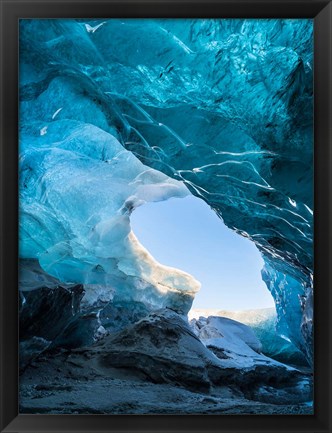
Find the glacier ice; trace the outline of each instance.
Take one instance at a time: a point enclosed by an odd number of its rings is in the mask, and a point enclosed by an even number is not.
[[[85,298],[94,298],[95,287],[102,285],[105,291],[115,291],[124,299],[145,300],[152,305],[165,305],[182,308],[178,299],[182,299],[186,312],[190,307],[190,300],[199,287],[199,283],[186,273],[160,265],[153,258],[139,243],[130,228],[130,214],[135,207],[147,201],[162,200],[170,196],[182,197],[188,194],[187,188],[181,183],[145,166],[130,152],[125,150],[115,138],[94,126],[60,121],[49,124],[47,135],[36,137],[34,144],[24,137],[31,145],[22,154],[20,162],[21,198],[22,205],[20,254],[22,258],[36,258],[44,270],[61,281],[85,284],[86,293]],[[54,141],[51,147],[48,139],[49,135]],[[136,287],[136,291],[131,290],[132,285]],[[173,295],[180,292],[179,298]]]
[[[265,266],[262,275],[276,302],[279,332],[291,340],[311,361],[312,357],[313,194],[312,189],[313,174],[312,91],[313,22],[307,19],[225,20],[121,19],[97,20],[20,20],[20,254],[23,259],[37,259],[45,272],[67,284],[85,284],[87,303],[97,302],[102,287],[117,301],[138,301],[155,308],[168,306],[182,313],[188,311],[200,283],[185,273],[159,265],[139,243],[130,229],[130,214],[134,208],[146,202],[193,194],[205,200],[230,228],[254,242],[264,258]]]

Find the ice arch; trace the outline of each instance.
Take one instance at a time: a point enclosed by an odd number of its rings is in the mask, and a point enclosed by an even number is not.
[[[120,223],[141,199],[136,190],[137,180],[151,185],[153,192],[166,183],[174,189],[176,181],[181,181],[191,193],[205,200],[231,229],[255,242],[265,261],[263,276],[276,302],[280,330],[312,360],[313,251],[312,244],[312,54],[312,20],[160,20],[109,20],[105,22],[77,20],[22,20],[20,26],[21,45],[20,60],[20,130],[21,148],[20,197],[22,221],[21,238],[21,255],[26,258],[37,257],[44,267],[56,269],[63,275],[91,275],[93,284],[111,287],[121,285],[124,280],[130,288],[146,287],[139,277],[133,285],[128,263],[118,265],[118,252],[109,255],[110,228],[116,224],[126,240],[128,225]],[[117,170],[123,174],[120,190],[127,193],[120,196],[110,179]],[[140,177],[140,170],[145,173],[147,167],[153,169],[156,177]],[[142,163],[141,169],[132,175],[138,160]]]

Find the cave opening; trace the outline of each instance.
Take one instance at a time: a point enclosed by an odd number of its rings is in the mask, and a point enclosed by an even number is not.
[[[194,276],[201,284],[201,288],[196,295],[193,303],[192,310],[201,310],[210,313],[220,310],[237,311],[263,309],[274,309],[274,301],[261,277],[261,270],[263,266],[263,260],[254,243],[228,228],[209,206],[202,200],[194,196],[188,196],[184,198],[174,198],[164,201],[145,204],[134,211],[131,217],[132,230],[140,241],[156,260],[165,265],[180,269]]]
[[[253,242],[230,229],[202,199],[191,195],[183,198],[171,198],[165,201],[147,203],[135,209],[131,216],[131,227],[140,242],[159,263],[187,272],[201,283],[201,287],[195,297],[187,318],[191,321],[201,317],[218,316],[225,317],[243,323],[251,328],[262,344],[262,353],[277,360],[303,368],[308,366],[306,359],[290,340],[277,332],[277,316],[274,299],[262,279],[261,270],[264,264],[262,256]]]

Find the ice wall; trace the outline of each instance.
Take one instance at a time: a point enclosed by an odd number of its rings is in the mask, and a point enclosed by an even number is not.
[[[24,257],[37,257],[43,267],[56,276],[67,279],[91,277],[91,281],[133,293],[132,277],[143,281],[154,288],[147,292],[156,293],[155,278],[147,279],[145,269],[138,269],[143,261],[137,259],[136,241],[129,232],[128,216],[131,208],[141,201],[185,194],[183,183],[190,192],[204,199],[229,227],[256,243],[266,262],[262,277],[276,300],[280,330],[311,358],[312,326],[312,260],[312,193],[313,123],[312,88],[313,20],[169,20],[113,20],[22,20],[20,25],[21,173],[21,252]],[[165,276],[167,290],[175,287],[177,293],[193,295],[197,287],[186,275],[179,281],[174,277]],[[133,263],[118,265],[116,233],[126,239],[126,258],[129,248]],[[121,287],[130,273],[129,289]],[[155,267],[148,257],[147,274]],[[139,191],[138,182],[150,185]]]
[[[138,241],[130,227],[130,213],[138,206],[148,201],[164,200],[170,197],[183,197],[189,193],[183,183],[171,179],[162,173],[143,165],[132,153],[128,151],[110,134],[93,125],[72,120],[55,120],[50,123],[42,121],[36,128],[47,128],[46,133],[33,136],[23,126],[21,135],[20,182],[20,255],[22,259],[38,259],[43,270],[61,282],[84,284],[85,292],[84,301],[94,305],[100,298],[110,300],[114,297],[122,300],[143,302],[152,308],[167,306],[185,314],[189,309],[194,295],[200,285],[194,278],[184,272],[159,264]],[[25,291],[40,287],[40,274],[22,268]],[[29,103],[29,115],[34,107]],[[76,104],[73,97],[72,107]]]

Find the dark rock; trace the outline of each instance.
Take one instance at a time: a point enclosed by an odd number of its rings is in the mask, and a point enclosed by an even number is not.
[[[84,346],[88,346],[92,344],[96,341],[95,335],[100,323],[98,319],[97,314],[91,313],[92,314],[87,314],[77,317],[67,325],[64,329],[53,342],[51,346],[52,348],[56,347],[60,347],[69,349],[76,348]]]
[[[20,370],[24,369],[30,362],[46,349],[47,349],[51,343],[43,338],[33,336],[33,337],[19,343],[19,364]]]
[[[170,310],[161,310],[146,317],[135,324],[116,334],[107,337],[92,350],[99,351],[98,360],[102,368],[124,368],[141,375],[145,375],[147,379],[155,383],[171,383],[180,385],[192,390],[203,391],[208,391],[211,384],[206,366],[216,364],[216,369],[218,360],[200,341],[191,330],[187,323],[177,314]]]
[[[76,285],[71,288],[66,288],[59,286],[53,289],[43,288],[30,291],[21,291],[20,296],[20,340],[25,340],[34,337],[40,337],[50,341],[54,340],[63,330],[79,313],[79,308],[80,302],[85,293],[82,285]]]
[[[168,383],[180,386],[195,392],[208,392],[212,387],[227,386],[235,386],[243,395],[247,395],[252,399],[259,399],[260,394],[259,389],[262,384],[278,390],[285,388],[292,389],[293,401],[296,401],[296,393],[301,393],[298,387],[304,376],[298,371],[287,367],[257,353],[246,364],[242,363],[238,364],[239,355],[231,352],[223,353],[220,359],[201,342],[184,319],[173,311],[166,309],[151,314],[138,322],[115,334],[109,335],[95,345],[88,349],[96,363],[104,372],[113,368],[121,369],[157,384]],[[306,398],[310,397],[310,393],[306,392]],[[309,389],[307,385],[303,388]]]
[[[134,323],[147,316],[150,311],[144,303],[140,302],[128,302],[115,299],[107,305],[100,313],[100,319],[101,323],[108,332],[113,333],[123,329],[129,325]]]

